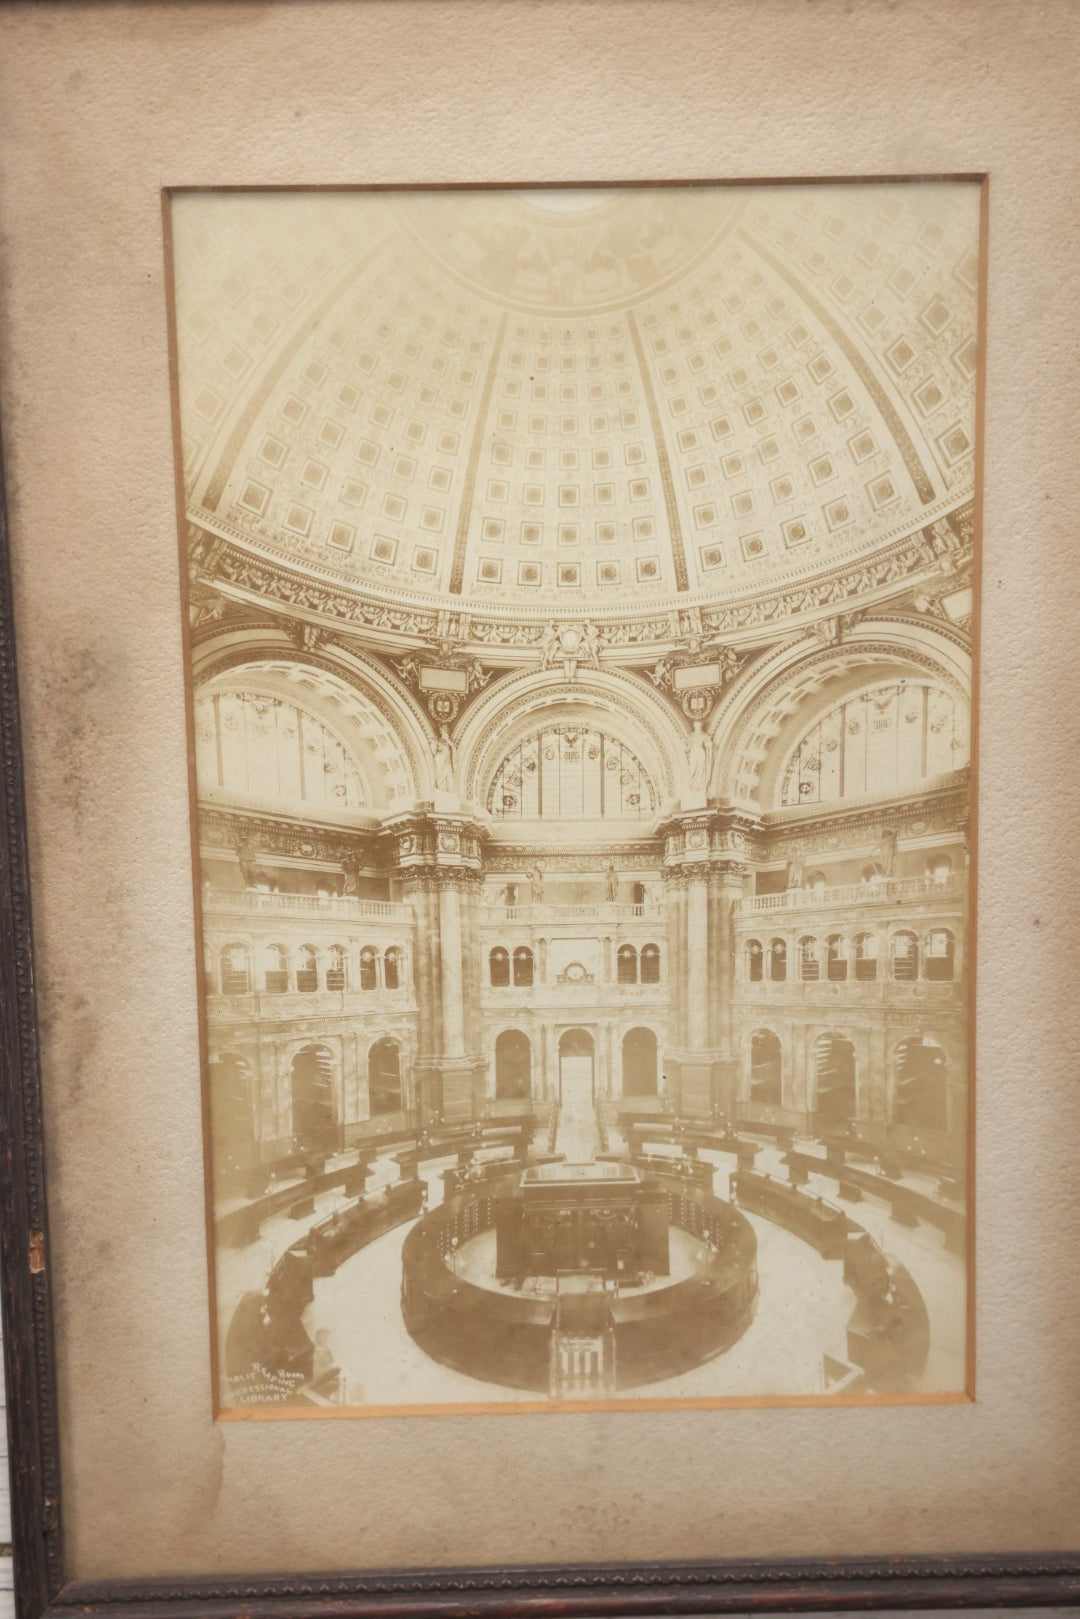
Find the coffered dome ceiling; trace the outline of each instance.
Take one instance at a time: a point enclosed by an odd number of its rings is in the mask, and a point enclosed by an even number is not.
[[[914,572],[910,542],[963,519],[973,493],[978,187],[911,184],[590,192],[231,195],[177,199],[175,240],[180,396],[185,481],[192,524],[269,568],[245,574],[250,589],[278,569],[371,601],[526,620],[590,615],[604,621],[679,607],[725,608],[733,624],[797,611],[809,584],[836,578],[833,600],[859,596],[898,574]]]

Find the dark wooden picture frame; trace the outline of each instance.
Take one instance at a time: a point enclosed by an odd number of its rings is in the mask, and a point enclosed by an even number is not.
[[[47,1200],[46,1157],[31,899],[31,867],[19,711],[19,689],[10,543],[0,454],[0,1094],[0,1244],[17,1614],[22,1619],[81,1614],[100,1619],[139,1614],[186,1619],[240,1619],[246,1615],[301,1619],[322,1614],[361,1619],[464,1619],[476,1616],[682,1614],[1080,1606],[1080,1550],[1042,1554],[975,1547],[946,1554],[622,1562],[390,1568],[363,1571],[298,1569],[287,1574],[89,1580],[69,1578],[64,1552],[65,1487],[61,1474],[61,1442]]]

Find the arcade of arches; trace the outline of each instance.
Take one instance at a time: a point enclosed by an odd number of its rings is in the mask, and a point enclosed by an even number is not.
[[[973,523],[974,221],[966,192],[825,187],[783,210],[758,191],[649,199],[648,250],[624,258],[637,216],[618,193],[568,221],[506,193],[444,237],[440,199],[411,226],[379,206],[361,231],[340,199],[306,211],[299,233],[202,198],[197,230],[177,214],[178,324],[187,499],[214,1186],[233,1258],[257,1247],[267,1196],[300,1223],[325,1216],[324,1181],[340,1197],[420,1176],[434,1204],[427,1143],[446,1137],[449,1164],[522,1131],[534,1156],[649,1159],[675,1131],[752,1144],[785,1188],[861,1198],[871,1171],[927,1202],[917,1220],[891,1191],[897,1245],[937,1201],[957,1252],[968,1112],[968,734]],[[496,260],[523,255],[512,292],[496,278]],[[813,1154],[853,1170],[819,1183]],[[592,269],[566,268],[588,242]],[[280,1201],[299,1176],[311,1195]]]

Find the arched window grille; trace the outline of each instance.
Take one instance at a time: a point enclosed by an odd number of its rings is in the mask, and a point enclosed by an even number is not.
[[[374,1044],[369,1052],[368,1067],[370,1110],[373,1117],[401,1110],[403,1103],[400,1049],[396,1041],[384,1037]]]
[[[637,953],[634,946],[628,944],[620,947],[617,954],[617,983],[622,984],[636,984],[638,977]]]
[[[391,947],[385,952],[383,961],[384,975],[384,985],[389,990],[395,990],[401,988],[402,974],[402,952],[396,947]]]
[[[848,974],[848,963],[847,942],[842,935],[831,935],[827,941],[827,979],[834,982],[846,981]]]
[[[638,757],[617,738],[588,726],[564,722],[546,727],[517,743],[498,767],[488,798],[488,810],[498,818],[550,819],[642,819],[656,812],[657,793]]]
[[[769,979],[774,982],[784,982],[787,977],[787,944],[784,939],[776,938],[771,941],[769,947]]]
[[[376,990],[378,981],[377,962],[378,953],[373,946],[366,946],[361,950],[360,957],[359,986],[362,991]]]
[[[302,993],[312,993],[318,990],[318,962],[315,948],[309,945],[302,945],[299,950],[297,956],[296,989]]]
[[[346,953],[344,947],[340,945],[332,945],[328,953],[326,975],[326,989],[333,991],[340,991],[346,989]]]
[[[247,994],[251,986],[248,948],[242,943],[232,943],[224,946],[220,953],[220,967],[221,993],[225,995],[240,995]]]
[[[895,1093],[894,1116],[898,1124],[921,1129],[945,1130],[948,1120],[947,1062],[944,1050],[937,1040],[928,1035],[916,1035],[900,1042],[894,1052]]]
[[[918,941],[915,934],[905,931],[893,935],[891,950],[892,962],[892,978],[898,982],[909,982],[918,979],[919,961]]]
[[[791,755],[783,777],[780,802],[785,806],[839,801],[872,793],[881,796],[907,790],[964,766],[968,760],[968,730],[965,706],[944,688],[927,682],[899,680],[856,693],[831,709],[806,732]]]
[[[491,950],[489,957],[489,970],[490,982],[493,987],[507,987],[510,983],[510,958],[509,953],[504,947],[496,947]]]
[[[804,936],[799,942],[799,975],[801,980],[806,982],[819,980],[820,975],[820,961],[819,948],[817,939],[811,936]]]
[[[267,946],[264,953],[265,968],[264,973],[264,987],[266,992],[271,994],[288,992],[289,986],[289,953],[283,945],[272,944]]]
[[[640,978],[642,983],[660,983],[660,967],[661,963],[660,948],[655,944],[650,943],[643,946],[640,955]]]
[[[779,1106],[782,1099],[782,1058],[780,1042],[775,1033],[769,1030],[757,1030],[751,1036],[750,1061],[750,1084],[749,1099],[753,1104]]]
[[[512,961],[513,981],[515,987],[531,987],[534,980],[534,963],[532,950],[525,946],[519,946],[514,952]]]
[[[762,944],[758,939],[749,939],[745,945],[747,978],[749,982],[761,982],[764,976],[764,960]]]
[[[927,937],[924,970],[925,978],[932,981],[951,981],[954,975],[955,940],[951,930],[942,928],[931,931]]]
[[[855,938],[855,977],[857,981],[867,982],[876,980],[878,968],[878,939],[873,933],[862,933]]]

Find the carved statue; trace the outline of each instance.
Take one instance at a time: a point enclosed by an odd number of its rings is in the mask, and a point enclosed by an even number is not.
[[[434,759],[435,785],[438,791],[452,792],[454,788],[454,749],[445,724],[439,728],[439,736],[431,742]]]
[[[619,882],[618,872],[614,864],[610,863],[607,867],[605,873],[605,886],[606,898],[609,903],[615,902],[618,896]]]
[[[548,669],[561,661],[564,678],[569,682],[575,680],[579,665],[585,663],[596,669],[600,669],[599,658],[600,632],[590,620],[581,626],[570,624],[558,624],[551,619],[543,632],[540,644],[542,669]]]
[[[785,873],[785,888],[793,889],[802,887],[803,873],[802,861],[797,857],[792,857],[787,861]]]
[[[544,874],[540,866],[536,863],[530,872],[529,877],[532,904],[542,904],[544,899]]]
[[[876,858],[881,868],[882,875],[887,878],[891,878],[894,874],[896,859],[898,835],[895,829],[883,827],[879,846],[876,852]]]
[[[236,851],[242,879],[245,887],[249,888],[254,886],[258,878],[258,873],[256,865],[256,855],[253,842],[245,837],[237,846]]]
[[[344,876],[343,894],[356,896],[359,892],[360,878],[360,872],[362,865],[362,857],[356,853],[348,853],[342,859],[341,863]]]
[[[687,755],[690,787],[696,791],[707,792],[711,771],[713,748],[712,740],[703,730],[701,720],[694,720],[692,733],[687,742]]]
[[[558,629],[554,620],[550,620],[544,630],[541,641],[541,669],[547,669],[552,667],[558,654],[560,646],[560,638]]]

